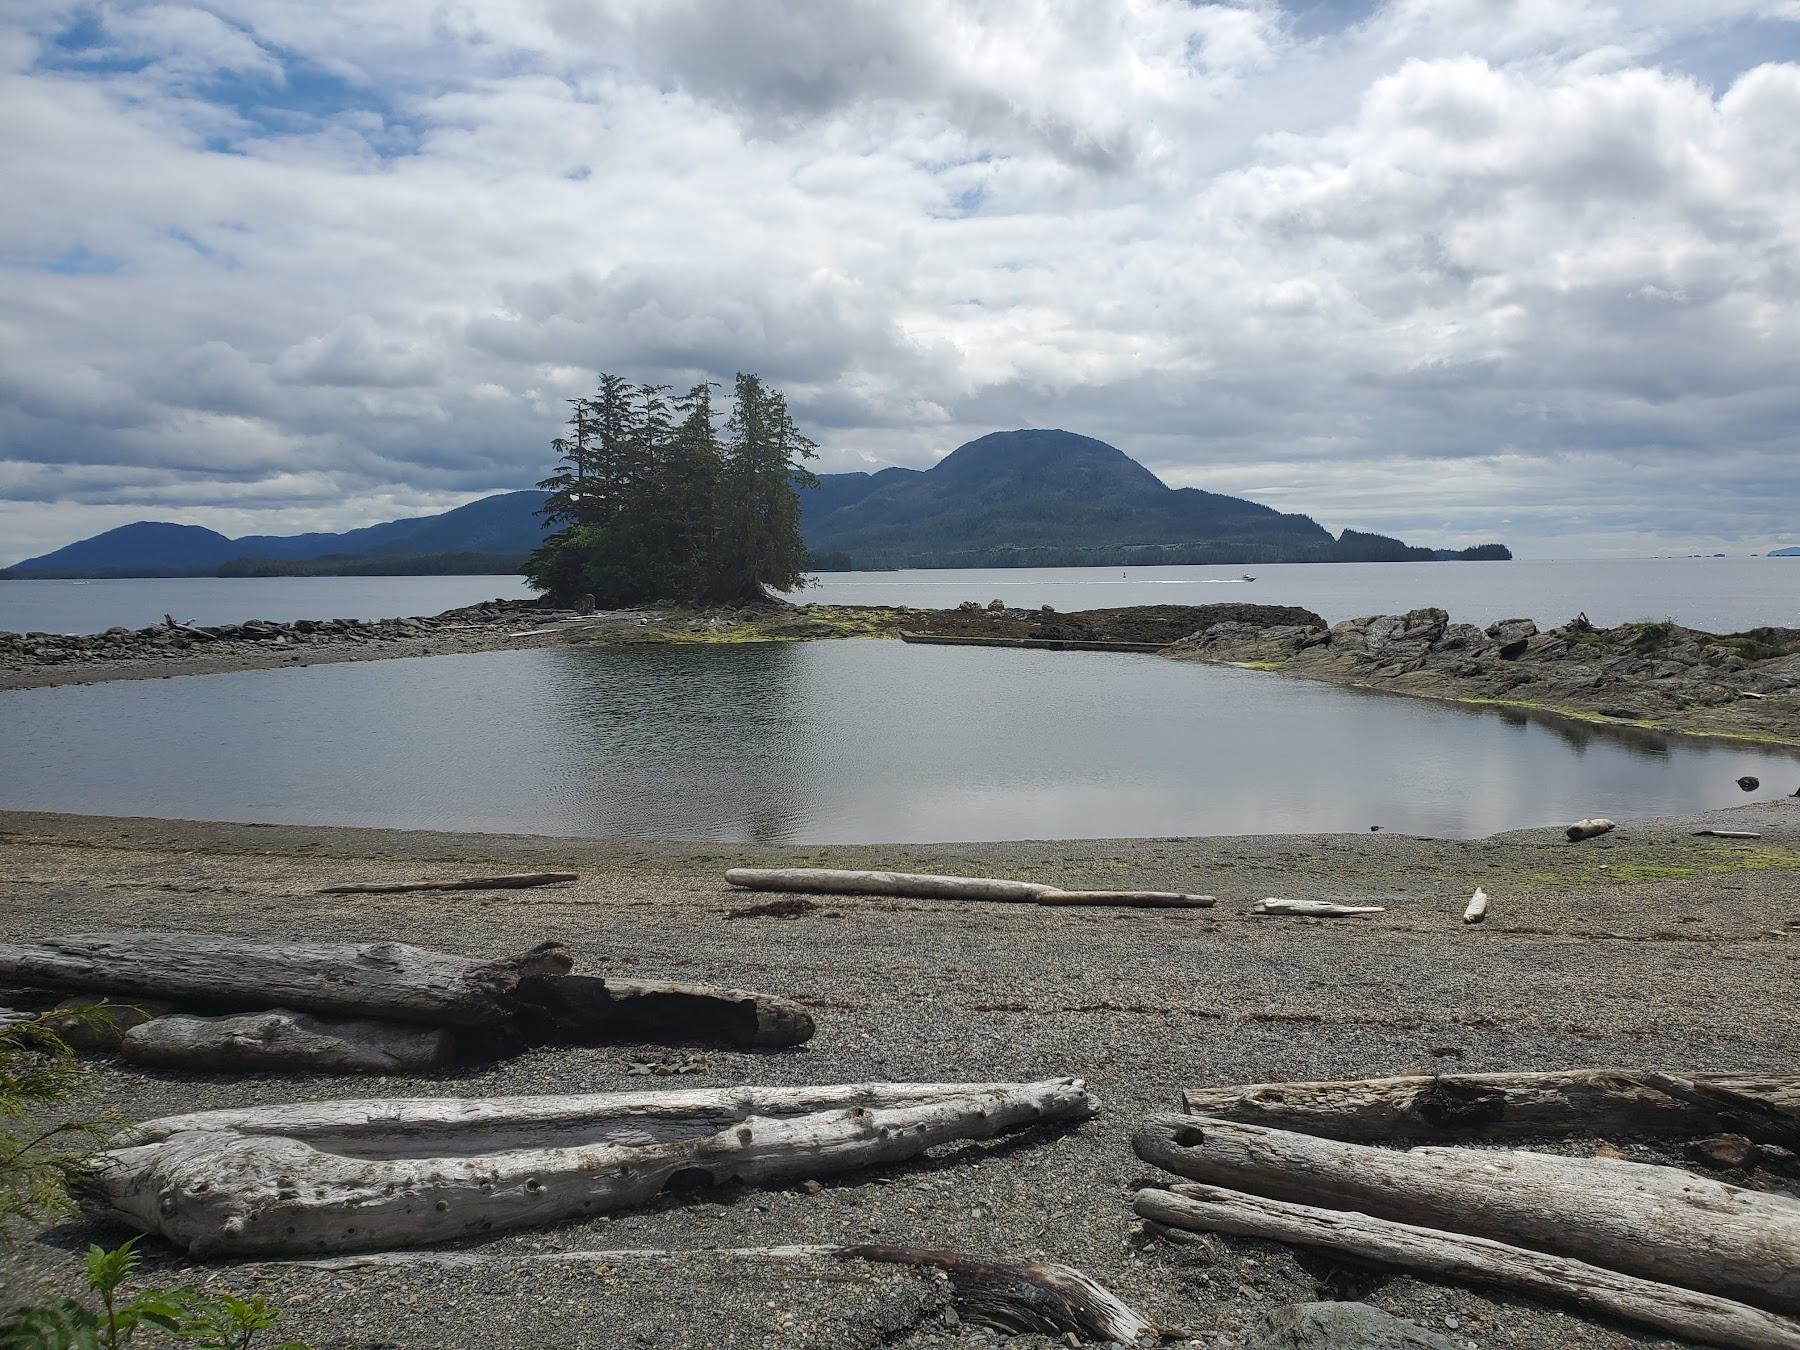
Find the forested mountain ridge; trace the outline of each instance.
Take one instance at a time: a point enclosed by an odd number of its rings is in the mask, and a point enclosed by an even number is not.
[[[1192,488],[1173,489],[1121,451],[1099,440],[1062,430],[1026,429],[989,434],[963,445],[923,472],[891,469],[872,475],[824,475],[819,489],[803,495],[805,536],[815,555],[847,559],[857,568],[1421,560],[1460,555],[1418,548],[1378,535],[1347,531],[1337,539],[1306,515],[1287,514],[1254,502]],[[1511,556],[1498,545],[1485,547],[1476,556]]]
[[[818,486],[800,489],[802,535],[820,565],[837,568],[1070,565],[1231,564],[1314,561],[1385,561],[1511,556],[1500,544],[1456,552],[1411,547],[1387,536],[1348,530],[1336,538],[1306,515],[1283,513],[1251,501],[1194,489],[1172,489],[1122,451],[1093,438],[1055,430],[996,432],[963,445],[926,471],[894,467],[871,473],[819,474]],[[199,527],[149,521],[126,525],[0,571],[0,577],[65,577],[467,570],[514,570],[543,539],[543,492],[526,490],[493,495],[440,515],[403,519],[336,534],[228,537]]]

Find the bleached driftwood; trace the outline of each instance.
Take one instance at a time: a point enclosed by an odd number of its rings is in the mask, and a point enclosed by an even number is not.
[[[727,883],[740,889],[842,895],[867,895],[935,899],[960,899],[1020,903],[1164,908],[1202,908],[1214,905],[1212,896],[1156,891],[1072,891],[1044,884],[1011,880],[878,871],[802,868],[732,868],[725,873]]]
[[[1800,1350],[1800,1323],[1739,1302],[1661,1282],[1636,1278],[1607,1268],[1479,1237],[1431,1229],[1360,1214],[1271,1199],[1213,1186],[1182,1184],[1171,1189],[1145,1188],[1134,1199],[1134,1212],[1153,1222],[1193,1232],[1219,1232],[1313,1247],[1454,1281],[1494,1285],[1656,1328],[1680,1339],[1749,1350]]]
[[[228,1007],[288,1007],[310,1011],[454,1025],[497,1025],[511,1018],[514,994],[521,980],[569,971],[573,961],[560,943],[543,943],[515,957],[484,963],[391,941],[360,944],[265,943],[212,934],[172,932],[114,932],[57,937],[27,944],[0,944],[0,976],[56,988],[213,1003]]]
[[[1462,916],[1462,921],[1466,924],[1476,924],[1484,921],[1488,912],[1489,898],[1483,889],[1477,888],[1468,902]]]
[[[1140,1158],[1187,1178],[1288,1201],[1356,1211],[1399,1222],[1474,1235],[1588,1261],[1643,1278],[1675,1283],[1785,1312],[1800,1309],[1800,1201],[1728,1185],[1677,1168],[1599,1158],[1572,1158],[1531,1152],[1424,1146],[1404,1153],[1210,1117],[1152,1116],[1133,1139]]]
[[[986,1138],[1044,1122],[1088,1119],[1098,1107],[1079,1079],[1059,1079],[1025,1084],[871,1084],[816,1088],[760,1088],[481,1100],[423,1099],[324,1103],[196,1114],[146,1122],[95,1157],[74,1184],[88,1205],[153,1231],[199,1255],[300,1253],[406,1246],[589,1215],[640,1204],[675,1178],[759,1183],[821,1176],[909,1158],[950,1140]]]
[[[1761,833],[1752,831],[1728,830],[1706,828],[1694,832],[1696,837],[1710,837],[1743,840],[1754,840],[1762,838]]]
[[[379,883],[349,883],[319,888],[318,894],[379,894],[412,892],[508,889],[521,889],[579,880],[579,874],[571,872],[536,872],[426,881]]]
[[[1687,1075],[1631,1070],[1594,1069],[1561,1072],[1424,1075],[1341,1081],[1272,1083],[1189,1089],[1182,1096],[1185,1111],[1348,1141],[1376,1142],[1522,1138],[1582,1134],[1664,1137],[1730,1132],[1773,1144],[1800,1144],[1800,1075]]]
[[[953,1252],[883,1246],[784,1245],[767,1247],[676,1249],[590,1249],[541,1252],[397,1251],[266,1263],[284,1270],[333,1274],[364,1269],[419,1265],[456,1268],[556,1264],[609,1266],[630,1262],[717,1260],[757,1262],[789,1267],[838,1263],[855,1260],[945,1272],[949,1277],[953,1302],[962,1321],[1011,1333],[1057,1335],[1073,1334],[1084,1340],[1131,1345],[1160,1330],[1083,1272],[1062,1264],[993,1261]]]
[[[1615,822],[1604,818],[1588,818],[1576,822],[1565,829],[1566,837],[1573,843],[1608,833],[1616,828]]]
[[[158,1017],[130,1028],[119,1046],[125,1060],[159,1067],[214,1071],[226,1069],[270,1070],[293,1069],[338,1073],[397,1073],[431,1071],[451,1064],[457,1053],[453,1029],[370,1019],[329,1019],[283,1009],[215,1017],[179,1015]]]
[[[1358,916],[1385,912],[1385,906],[1362,906],[1303,899],[1298,900],[1269,897],[1257,902],[1249,912],[1253,915],[1276,916],[1331,917]]]

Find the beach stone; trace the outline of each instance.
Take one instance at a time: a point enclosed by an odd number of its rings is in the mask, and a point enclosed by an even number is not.
[[[1462,1350],[1458,1343],[1367,1304],[1352,1302],[1315,1302],[1290,1305],[1278,1309],[1248,1331],[1244,1350]]]
[[[1757,1148],[1748,1137],[1736,1134],[1725,1134],[1695,1142],[1688,1149],[1689,1156],[1700,1162],[1722,1168],[1740,1170],[1749,1166],[1756,1160]]]

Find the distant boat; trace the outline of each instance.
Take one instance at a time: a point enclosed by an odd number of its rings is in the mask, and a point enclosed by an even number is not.
[[[1251,575],[1245,574],[1239,579],[1244,582],[1252,582],[1256,579]]]

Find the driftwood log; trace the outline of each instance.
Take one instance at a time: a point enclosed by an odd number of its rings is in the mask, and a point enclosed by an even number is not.
[[[737,1045],[770,1048],[793,1046],[809,1040],[816,1029],[809,1010],[792,1000],[764,994],[697,984],[606,977],[603,984],[610,1001],[609,1034],[616,1038],[669,1038],[721,1040]],[[557,987],[580,977],[572,976],[553,982]]]
[[[903,1160],[950,1140],[988,1138],[1045,1122],[1086,1120],[1098,1107],[1078,1079],[1023,1084],[869,1084],[819,1088],[762,1088],[479,1100],[425,1099],[325,1103],[197,1114],[148,1122],[128,1132],[77,1176],[73,1187],[90,1207],[159,1234],[197,1255],[305,1253],[408,1246],[591,1215],[643,1203],[673,1181],[792,1181]]]
[[[1539,1153],[1428,1146],[1400,1152],[1208,1117],[1152,1116],[1133,1139],[1140,1158],[1187,1178],[1291,1202],[1359,1212],[1401,1223],[1473,1235],[1586,1261],[1647,1279],[1674,1283],[1782,1312],[1800,1310],[1800,1201],[1711,1180],[1677,1168],[1599,1158],[1572,1158]]]
[[[1604,818],[1588,818],[1576,822],[1565,829],[1566,836],[1570,842],[1577,842],[1609,833],[1616,828],[1615,822]]]
[[[179,1015],[158,1017],[128,1029],[119,1045],[123,1059],[157,1067],[199,1070],[272,1070],[295,1069],[334,1073],[408,1073],[442,1069],[454,1062],[457,1049],[454,1029],[369,1019],[330,1019],[284,1009],[214,1017]]]
[[[1385,912],[1385,906],[1348,905],[1339,903],[1302,899],[1296,900],[1271,897],[1257,902],[1249,911],[1252,915],[1269,916],[1336,917],[1359,916]]]
[[[212,934],[172,932],[114,932],[57,937],[27,944],[0,944],[0,977],[60,989],[209,1003],[236,1008],[288,1007],[307,1011],[449,1025],[500,1025],[512,1017],[520,981],[569,971],[573,958],[560,943],[543,943],[515,957],[486,963],[395,942],[355,944],[265,943]]]
[[[1713,829],[1707,828],[1693,832],[1696,837],[1709,837],[1742,840],[1756,840],[1762,838],[1761,833],[1752,831]]]
[[[579,880],[579,874],[571,872],[536,872],[429,881],[382,883],[349,883],[319,888],[318,894],[381,894],[414,892],[521,889]]]
[[[1168,1227],[1197,1232],[1221,1232],[1312,1247],[1455,1281],[1494,1285],[1653,1327],[1682,1339],[1748,1350],[1800,1350],[1800,1322],[1738,1302],[1661,1282],[1636,1278],[1607,1268],[1483,1238],[1259,1196],[1212,1186],[1185,1184],[1168,1189],[1148,1188],[1138,1191],[1133,1204],[1137,1215]]]
[[[1054,1263],[1018,1263],[985,1259],[952,1252],[873,1245],[842,1246],[791,1245],[745,1248],[571,1250],[546,1252],[395,1251],[268,1263],[286,1270],[310,1270],[330,1274],[362,1269],[412,1265],[463,1267],[545,1264],[612,1265],[634,1261],[711,1260],[744,1261],[789,1266],[860,1261],[944,1272],[949,1278],[953,1303],[962,1321],[1014,1334],[1074,1335],[1084,1340],[1131,1345],[1162,1330],[1132,1310],[1102,1285],[1077,1269]]]
[[[1489,906],[1489,898],[1484,889],[1477,888],[1468,902],[1462,916],[1463,924],[1475,924],[1483,922],[1486,918]]]
[[[1547,1137],[1573,1133],[1665,1137],[1728,1132],[1787,1147],[1800,1146],[1800,1075],[1696,1075],[1598,1069],[1561,1072],[1425,1075],[1342,1081],[1273,1083],[1190,1089],[1182,1095],[1185,1111],[1353,1142],[1430,1141]]]
[[[1203,908],[1213,906],[1215,897],[1173,892],[1068,890],[1038,883],[998,879],[877,871],[801,868],[733,868],[725,873],[727,883],[740,889],[840,895],[872,895],[894,897],[1023,903],[1158,908]]]

